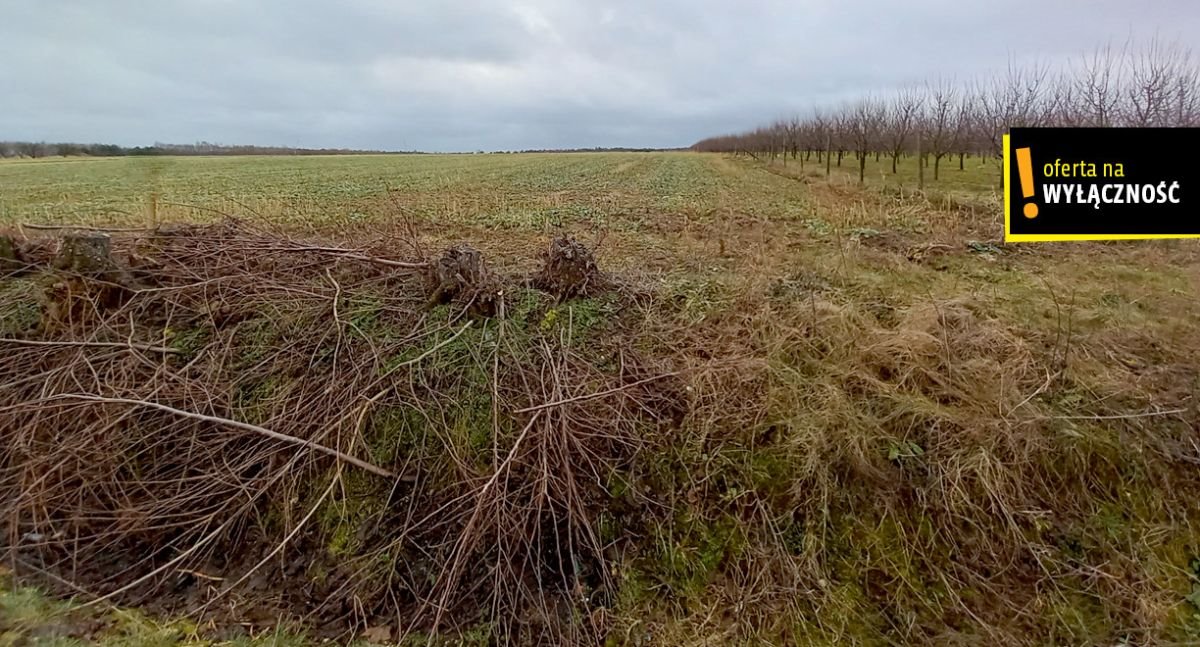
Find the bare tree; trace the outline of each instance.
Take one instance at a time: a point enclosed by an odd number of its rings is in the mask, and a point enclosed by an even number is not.
[[[957,85],[944,79],[926,85],[927,117],[923,125],[925,135],[922,143],[933,159],[935,182],[939,177],[941,159],[954,150],[962,131],[959,89]]]
[[[1001,158],[1003,150],[1003,136],[1013,127],[1040,126],[1046,115],[1045,106],[1043,102],[1049,68],[1041,65],[1021,66],[1010,63],[1005,75],[993,78],[981,84],[977,93],[976,117],[977,131],[981,142],[985,143],[988,155],[997,160]]]
[[[1189,51],[1176,45],[1168,45],[1153,39],[1145,48],[1127,57],[1127,82],[1124,86],[1125,120],[1128,125],[1142,127],[1173,125],[1180,115],[1180,108],[1187,108],[1177,100],[1194,92],[1193,87],[1181,92],[1189,77],[1194,86],[1195,78],[1195,69],[1191,64]]]
[[[837,154],[837,166],[841,168],[844,155],[851,147],[853,139],[855,126],[853,122],[853,116],[850,107],[843,106],[841,110],[834,115],[831,134],[833,149]]]
[[[1178,127],[1191,127],[1200,124],[1200,71],[1196,66],[1190,50],[1183,50],[1178,53],[1179,63],[1175,69],[1175,74],[1169,120],[1170,125]]]
[[[1097,127],[1109,127],[1115,125],[1120,118],[1120,109],[1123,66],[1120,64],[1124,53],[1115,51],[1110,43],[1097,49],[1081,61],[1075,69],[1071,70],[1066,82],[1071,88],[1074,101],[1073,110],[1078,116],[1078,125]]]
[[[922,102],[922,96],[917,92],[911,89],[907,89],[899,93],[887,106],[884,127],[888,153],[891,158],[892,174],[897,173],[897,161],[909,143],[917,124],[917,120]]]
[[[884,103],[872,97],[868,97],[854,104],[847,113],[847,124],[853,148],[859,163],[859,180],[860,184],[864,182],[867,157],[880,138],[882,130],[887,118],[887,109]]]
[[[784,158],[786,163],[787,154],[791,154],[793,160],[796,160],[799,154],[801,131],[801,120],[797,117],[793,117],[781,123],[785,137],[785,153]]]

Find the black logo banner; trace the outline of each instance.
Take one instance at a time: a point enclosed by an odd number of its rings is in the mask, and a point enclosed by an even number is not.
[[[1185,162],[1183,155],[1200,147],[1200,128],[1014,128],[1005,138],[1004,154],[1005,184],[1005,241],[1018,242],[1200,237],[1200,166]]]

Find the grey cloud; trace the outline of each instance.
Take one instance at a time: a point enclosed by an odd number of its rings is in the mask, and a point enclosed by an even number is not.
[[[56,0],[0,0],[0,138],[150,143],[155,140],[445,150],[623,145],[682,146],[709,134],[741,128],[794,111],[940,76],[969,77],[1002,67],[1011,59],[1060,61],[1104,42],[1154,35],[1186,43],[1200,31],[1200,7],[1192,0],[1091,0],[1017,0],[1005,3],[963,0],[877,0],[611,1],[529,0],[514,4],[447,0],[424,3],[369,0],[330,3],[313,0],[179,0],[171,2]]]

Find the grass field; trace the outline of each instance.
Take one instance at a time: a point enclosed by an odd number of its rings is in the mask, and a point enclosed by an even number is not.
[[[0,162],[0,211],[7,222],[28,219],[53,222],[145,224],[153,219],[155,200],[160,220],[209,219],[221,213],[255,215],[267,221],[299,227],[338,226],[385,218],[387,197],[394,195],[402,206],[424,215],[454,222],[509,226],[538,226],[577,222],[601,224],[624,212],[703,210],[753,201],[754,205],[781,216],[798,207],[776,193],[781,183],[765,187],[727,176],[713,160],[686,154],[641,155],[631,154],[550,154],[542,155],[424,155],[402,156],[74,159]]]
[[[645,294],[614,339],[665,364],[686,368],[689,409],[676,433],[653,441],[621,490],[645,495],[611,495],[639,511],[605,518],[619,586],[605,620],[608,644],[1184,644],[1200,640],[1200,449],[1196,439],[1200,385],[1200,251],[1192,241],[1004,246],[993,164],[944,160],[943,180],[914,195],[915,166],[908,159],[894,178],[887,159],[867,165],[867,186],[859,187],[852,157],[827,180],[822,167],[688,153],[49,160],[0,162],[0,225],[33,237],[32,223],[149,227],[157,222],[214,221],[229,215],[347,245],[371,239],[411,218],[431,248],[466,239],[504,270],[530,270],[551,235],[566,232],[597,246],[599,264]],[[603,317],[605,306],[585,299],[562,306],[571,316]],[[530,318],[533,336],[557,328],[552,308]],[[18,332],[0,318],[6,336]]]

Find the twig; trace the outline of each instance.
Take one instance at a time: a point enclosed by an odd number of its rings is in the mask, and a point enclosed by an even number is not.
[[[603,397],[647,383],[658,380],[679,375],[682,371],[675,371],[647,378],[628,384],[613,388],[603,391],[574,397],[542,404],[517,410],[515,413],[525,413],[576,402],[589,400]]]
[[[1046,380],[1040,387],[1011,409],[1009,411],[1004,417],[1009,417],[1017,410],[1029,402],[1049,388],[1053,382],[1054,379],[1061,375],[1061,371],[1050,374],[1048,370]]]
[[[385,377],[390,374],[403,367],[418,363],[452,342],[464,333],[469,328],[473,325],[474,321],[469,320],[457,331],[451,336],[435,345],[420,355],[410,360],[407,360],[388,369],[381,377]],[[370,399],[375,400],[383,395],[387,389],[383,392]],[[388,389],[392,388],[389,385]]]
[[[455,340],[474,324],[474,321],[468,321],[451,336],[435,345],[417,357],[403,362],[391,368],[377,378],[371,385],[377,384],[399,369],[419,362]],[[360,429],[371,406],[393,389],[393,385],[389,384],[366,400],[357,417],[356,429]],[[336,426],[350,418],[352,413],[348,412],[332,424]]]
[[[37,230],[62,230],[67,229],[102,232],[137,232],[154,231],[158,228],[131,228],[109,227],[101,227],[65,224],[59,225],[28,223],[22,223],[20,227]]]
[[[396,267],[415,269],[425,268],[429,266],[429,262],[409,262],[397,261],[381,258],[346,252],[337,255],[345,258]]]
[[[406,262],[365,255],[354,251],[335,247],[311,246],[297,246],[284,248],[279,251],[288,252],[312,252],[329,254],[349,259],[397,267],[416,269],[428,267],[430,263],[424,262]]]
[[[226,218],[233,219],[233,215],[215,208],[208,207],[183,203],[169,202],[159,202],[159,204],[163,206],[174,206],[212,213],[222,216]]]
[[[324,502],[333,491],[341,476],[340,465],[328,487],[307,513],[293,529],[265,556],[237,580],[225,587],[214,596],[205,602],[202,609],[207,609],[214,601],[227,594],[243,583],[282,550],[306,525],[313,515],[317,513]],[[212,578],[221,582],[223,578]]]
[[[472,532],[484,508],[485,497],[514,459],[524,440],[541,415],[540,411],[533,415],[517,437],[503,462],[501,462],[487,482],[477,492],[474,510],[458,537],[453,553],[454,557],[448,571],[444,569],[446,587],[440,598],[433,626],[440,625],[443,613],[447,608],[448,601],[454,582],[458,577],[467,552],[467,546],[473,538]]]
[[[500,476],[512,462],[523,441],[540,416],[540,411],[533,416],[519,434],[508,454],[503,462],[498,466],[493,474],[481,488],[478,493],[477,498],[481,501]]]
[[[87,608],[107,601],[153,578],[157,575],[174,567],[185,560],[192,554],[221,534],[240,517],[232,515],[212,531],[188,548],[164,564],[158,567],[126,584],[99,597],[82,604],[79,608]],[[250,500],[251,504],[258,496],[254,496]]]
[[[294,444],[302,445],[329,455],[367,471],[388,478],[396,478],[396,474],[390,471],[310,440],[284,434],[255,425],[239,421],[187,411],[161,404],[142,400],[106,397],[83,394],[59,394],[46,400],[71,399],[103,403],[124,404],[152,408],[188,418],[227,426],[257,433],[270,438]]]
[[[209,581],[218,582],[224,581],[225,578],[211,575],[195,570],[181,568],[176,570],[181,573],[195,577],[195,578]]]
[[[49,341],[27,340],[8,338],[0,338],[0,342],[33,346],[62,346],[85,347],[114,348],[122,348],[169,354],[178,354],[182,352],[178,349],[128,342],[124,343],[116,342],[93,342],[71,341]]]
[[[1131,419],[1164,416],[1179,414],[1189,410],[1185,408],[1179,408],[1165,411],[1154,411],[1130,414],[1108,415],[1078,416],[1049,416],[1030,419],[1030,421],[1041,420],[1116,420]]]

